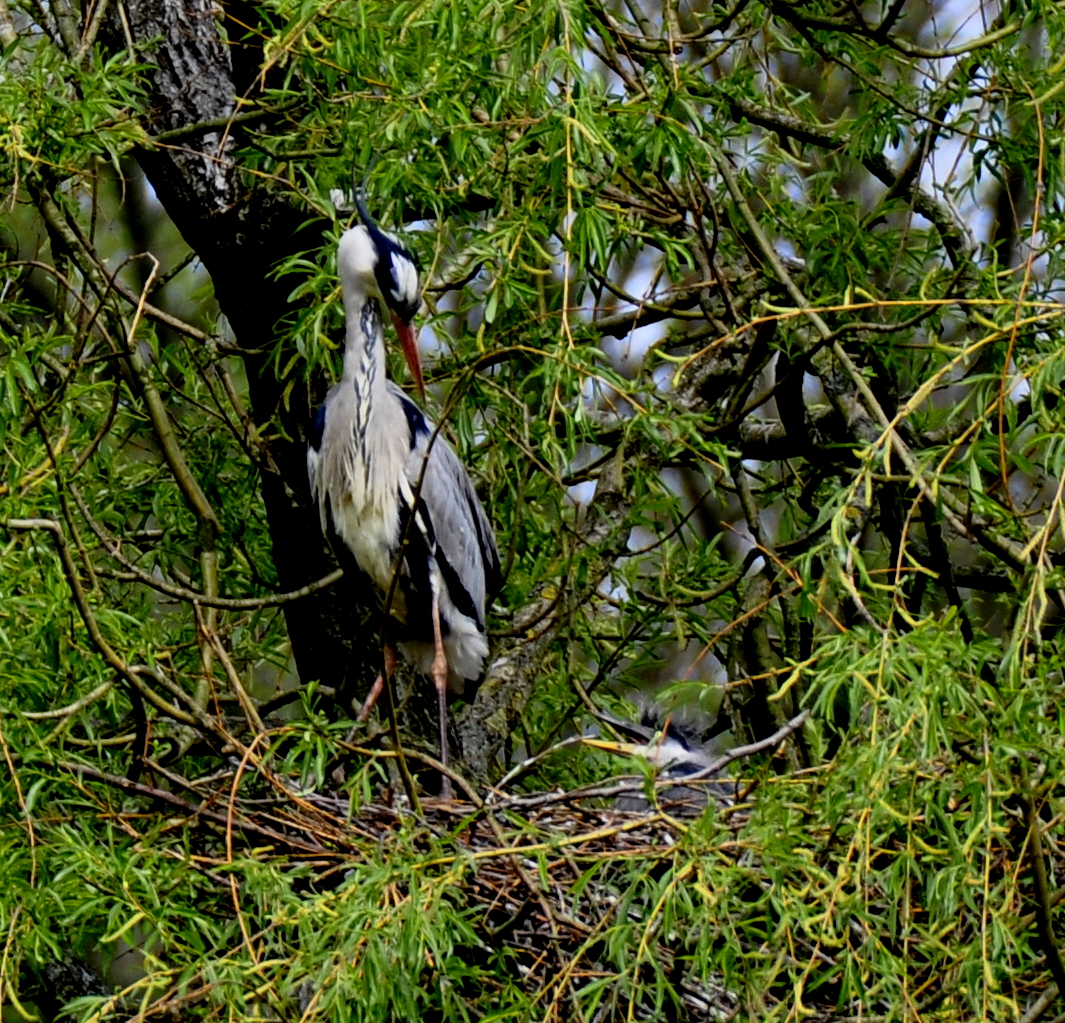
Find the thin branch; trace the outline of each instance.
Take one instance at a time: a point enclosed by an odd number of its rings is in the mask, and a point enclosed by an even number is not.
[[[74,258],[97,294],[103,298],[110,287],[134,307],[141,309],[142,314],[196,340],[206,343],[212,341],[212,336],[146,301],[121,281],[116,272],[112,274],[101,264],[90,246],[66,219],[56,203],[41,185],[31,180],[28,184],[36,206],[50,229],[60,238],[70,255]]]
[[[931,485],[925,478],[925,470],[898,433],[896,420],[889,419],[860,370],[838,342],[832,341],[831,352],[850,378],[866,409],[883,430],[882,436],[897,453],[923,495],[935,504],[941,504],[947,521],[962,536],[972,535],[1009,565],[1019,570],[1031,561],[1023,546],[1010,538],[999,535],[986,526],[967,526],[964,520],[969,511],[949,493]],[[735,204],[764,257],[801,311],[824,341],[831,339],[834,334],[797,286],[773,246],[766,237],[725,157],[716,151],[712,156]],[[844,409],[838,409],[845,422],[847,417]]]
[[[809,710],[804,710],[767,737],[750,744],[734,747],[700,771],[684,775],[682,779],[672,778],[660,778],[653,781],[656,788],[676,786],[680,782],[685,785],[695,782],[710,780],[732,762],[778,746],[789,736],[803,726],[809,715]],[[612,798],[620,795],[643,791],[645,782],[642,778],[637,781],[606,787],[591,786],[566,792],[553,792],[527,797],[513,797],[496,801],[490,798],[486,801],[502,807],[519,807],[524,809],[585,798]]]
[[[73,56],[73,63],[77,65],[84,64],[92,49],[98,36],[109,7],[110,0],[95,0],[92,10],[92,14],[84,31],[78,47]]]
[[[30,720],[53,720],[72,716],[104,696],[110,691],[114,684],[114,680],[110,679],[78,700],[66,706],[48,711],[35,712],[27,711],[21,711],[22,716]]]
[[[214,131],[224,131],[232,127],[251,122],[261,122],[269,118],[278,117],[295,109],[298,103],[293,102],[281,107],[272,109],[259,109],[225,115],[157,133],[146,140],[146,144],[159,145],[194,139]]]
[[[196,718],[160,700],[151,688],[145,685],[139,676],[140,672],[125,661],[115,650],[100,629],[78,576],[76,566],[67,546],[61,524],[51,519],[37,518],[33,519],[8,519],[5,524],[9,530],[23,531],[42,530],[52,535],[67,584],[84,623],[94,644],[111,667],[132,686],[140,691],[159,709],[185,724],[194,725],[198,722]]]
[[[1031,792],[1026,791],[1018,794],[1023,807],[1028,834],[1028,845],[1032,874],[1037,925],[1047,964],[1059,991],[1065,991],[1065,970],[1054,934],[1051,912],[1049,887],[1048,887],[1041,835],[1042,823],[1035,807],[1035,802]]]
[[[870,173],[890,189],[896,190],[911,203],[913,210],[935,226],[954,267],[970,263],[973,257],[972,243],[964,226],[959,223],[952,211],[915,183],[900,189],[900,176],[882,153],[872,152],[861,155],[860,161]],[[752,123],[807,144],[833,152],[849,152],[854,144],[849,134],[831,134],[820,127],[782,113],[764,108],[744,99],[731,99],[732,116],[738,121],[744,119]]]
[[[338,568],[323,577],[296,590],[262,597],[242,598],[227,598],[211,595],[169,582],[142,569],[127,558],[122,552],[118,542],[108,534],[94,519],[78,488],[72,485],[71,491],[79,508],[90,527],[110,556],[127,570],[127,574],[109,573],[114,578],[138,581],[158,591],[189,603],[231,611],[250,611],[279,606],[301,599],[333,585],[343,577],[343,570]]]
[[[59,761],[57,766],[72,773],[99,781],[127,792],[162,802],[180,809],[191,818],[205,818],[225,828],[227,822],[227,815],[209,808],[213,797],[205,797],[201,805],[195,806],[168,791],[104,772],[88,764],[74,761]],[[323,849],[319,844],[303,841],[295,834],[286,834],[242,818],[235,823],[238,829],[247,833],[260,835],[287,847],[320,855]]]

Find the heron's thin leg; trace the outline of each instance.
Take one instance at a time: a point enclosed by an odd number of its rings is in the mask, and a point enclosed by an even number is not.
[[[434,634],[435,654],[431,670],[431,674],[437,690],[439,719],[441,762],[445,767],[449,766],[447,730],[447,681],[448,669],[441,631],[439,609],[439,598],[434,585],[432,604],[432,618]],[[440,791],[441,798],[449,799],[453,796],[450,778],[444,773]]]
[[[386,639],[383,646],[383,673],[379,673],[372,688],[356,718],[357,722],[362,723],[368,719],[383,689],[385,678],[391,679],[394,674],[396,661],[396,652]]]

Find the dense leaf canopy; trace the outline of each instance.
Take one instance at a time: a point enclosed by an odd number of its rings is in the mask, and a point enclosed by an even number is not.
[[[1064,615],[1065,12],[1059,3],[776,2],[360,0],[0,0],[0,450],[0,997],[5,1020],[68,1011],[83,1019],[655,1019],[849,1017],[1037,1020],[1057,1014],[1065,973],[1058,948]],[[506,579],[489,621],[493,653],[477,697],[453,707],[454,741],[471,800],[509,771],[494,810],[424,817],[406,804],[400,781],[432,787],[432,708],[422,679],[399,683],[402,758],[384,724],[350,734],[349,696],[363,696],[381,661],[380,628],[364,584],[338,574],[308,495],[304,448],[312,411],[339,373],[344,321],[334,257],[360,187],[381,223],[400,230],[424,269],[422,331],[431,411],[468,467],[497,531]],[[574,741],[604,712],[631,719],[633,697],[649,693],[713,733],[732,796],[696,821],[675,821],[642,773],[654,820],[640,823],[587,796],[581,812],[546,796],[635,770],[601,719],[598,745]],[[129,947],[124,972],[95,973]]]

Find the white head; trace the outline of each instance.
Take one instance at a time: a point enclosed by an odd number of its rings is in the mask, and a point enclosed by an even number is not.
[[[413,254],[393,236],[371,225],[357,225],[346,231],[339,242],[337,257],[339,274],[342,282],[382,301],[396,317],[409,324],[421,304],[418,270]]]
[[[404,353],[420,392],[424,395],[424,387],[416,341],[411,324],[421,302],[418,270],[413,255],[395,237],[381,230],[367,218],[366,225],[356,225],[344,233],[338,245],[337,257],[338,271],[347,301],[351,291],[380,300],[390,312],[403,346]]]
[[[353,285],[367,294],[381,299],[374,271],[378,260],[377,250],[366,228],[362,225],[357,225],[343,233],[338,245],[337,254],[338,273],[344,285]]]

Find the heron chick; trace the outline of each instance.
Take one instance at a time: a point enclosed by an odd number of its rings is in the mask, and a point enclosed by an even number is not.
[[[383,669],[365,703],[359,720],[366,719],[395,663],[392,640],[415,668],[431,677],[437,690],[441,761],[448,765],[447,692],[463,693],[467,683],[481,678],[488,649],[485,626],[485,602],[500,584],[500,564],[493,532],[467,473],[453,450],[413,401],[386,376],[382,307],[390,312],[418,390],[424,399],[424,386],[412,320],[420,305],[419,275],[413,256],[395,237],[377,228],[360,202],[363,223],[348,230],[339,241],[337,257],[346,321],[343,374],[319,408],[308,443],[308,467],[311,492],[318,505],[322,528],[343,563],[354,563],[382,601],[387,599]],[[451,796],[450,782],[444,774],[440,795]]]

